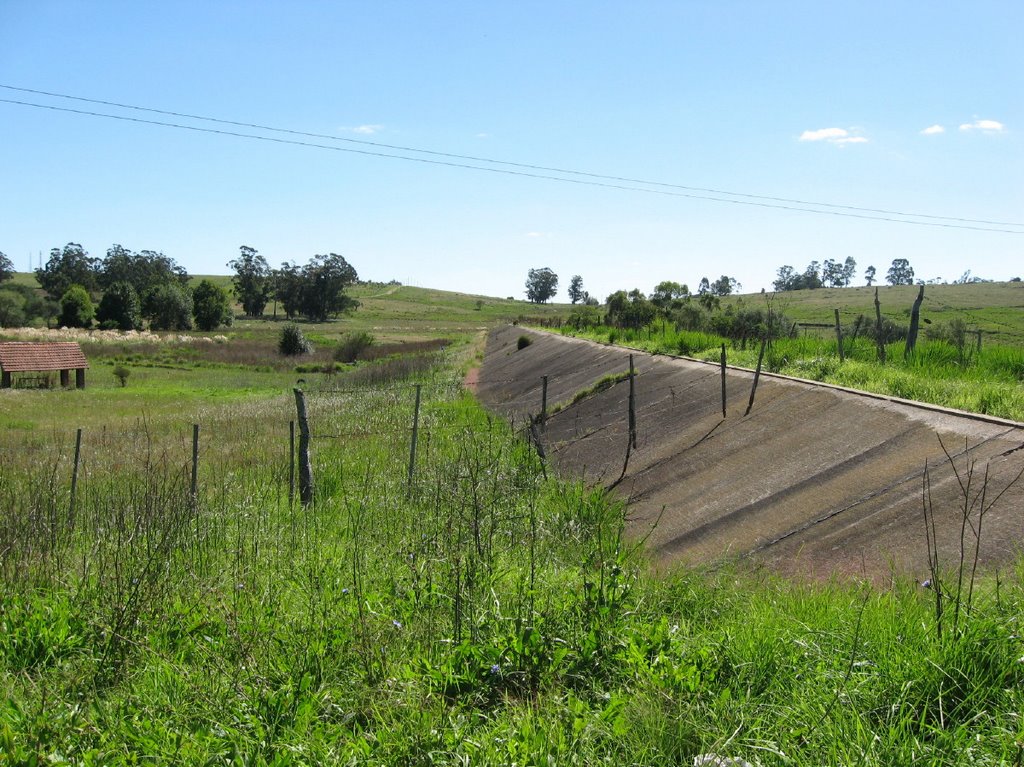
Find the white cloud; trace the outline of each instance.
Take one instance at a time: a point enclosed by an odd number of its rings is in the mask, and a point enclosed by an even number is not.
[[[960,130],[964,131],[979,130],[988,133],[999,133],[1005,131],[1005,126],[1000,122],[994,120],[982,119],[978,119],[973,122],[960,125]]]
[[[925,129],[919,132],[922,135],[934,135],[941,134],[945,132],[944,126],[938,124],[934,124]]]
[[[870,140],[863,136],[851,134],[851,130],[855,131],[859,129],[826,128],[815,130],[807,130],[802,133],[799,139],[801,141],[809,141],[813,142],[822,141],[841,146],[848,144],[859,144],[866,143]]]
[[[366,124],[349,129],[354,133],[362,135],[372,135],[377,133],[383,129],[384,125],[370,124]]]
[[[800,141],[810,141],[833,140],[848,136],[848,131],[840,128],[827,128],[812,131],[807,130],[802,133],[800,137]]]

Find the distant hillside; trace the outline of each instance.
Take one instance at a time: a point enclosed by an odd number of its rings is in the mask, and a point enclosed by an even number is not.
[[[361,309],[345,320],[345,329],[365,330],[390,337],[412,339],[472,331],[500,321],[550,319],[567,316],[571,306],[566,304],[537,305],[522,301],[393,284],[369,283],[354,287],[350,293],[361,302]],[[972,330],[980,329],[986,341],[1004,344],[1024,344],[1024,282],[992,282],[961,285],[926,285],[922,318],[934,326],[960,316]],[[733,296],[723,299],[723,307],[736,306],[764,308],[770,300],[774,310],[799,323],[830,324],[834,321],[834,310],[838,308],[844,323],[850,323],[860,314],[873,319],[875,287],[850,287]],[[918,288],[914,286],[879,286],[879,298],[883,315],[903,324],[907,322]],[[223,275],[195,275],[192,282],[208,279],[230,289],[231,277]],[[17,272],[12,282],[37,286],[34,274]],[[273,314],[272,301],[267,308],[268,314]]]
[[[961,317],[972,330],[981,329],[984,339],[1003,344],[1024,344],[1024,282],[993,282],[958,285],[926,285],[921,317],[933,325],[947,322],[955,317]],[[875,287],[852,287],[791,291],[772,294],[751,294],[727,298],[722,306],[742,304],[747,307],[764,308],[770,300],[774,309],[795,322],[829,324],[834,323],[834,310],[839,309],[843,323],[850,323],[860,314],[873,319]],[[917,295],[918,286],[880,286],[878,292],[882,315],[904,324],[908,322],[912,305]]]

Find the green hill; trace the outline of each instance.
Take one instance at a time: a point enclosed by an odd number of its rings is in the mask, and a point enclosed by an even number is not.
[[[956,285],[926,285],[921,318],[933,324],[946,322],[956,317],[963,319],[972,330],[980,329],[985,340],[1003,344],[1024,344],[1024,282],[993,282]],[[860,314],[873,319],[875,288],[855,287],[791,291],[772,294],[753,294],[727,298],[723,306],[740,304],[763,308],[770,299],[774,309],[797,323],[830,324],[834,322],[834,310],[838,309],[845,324],[851,322]],[[911,308],[918,291],[918,286],[879,286],[878,293],[883,315],[903,324],[907,323]]]

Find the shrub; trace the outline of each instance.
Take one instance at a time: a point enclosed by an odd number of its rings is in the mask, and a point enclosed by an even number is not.
[[[517,341],[517,350],[521,350],[527,347],[532,344],[532,339],[525,335],[520,335]]]
[[[338,362],[347,363],[355,362],[363,352],[370,348],[374,343],[373,336],[365,332],[349,333],[343,336],[333,353],[333,359]]]
[[[291,323],[284,326],[281,333],[278,347],[281,354],[287,356],[295,356],[312,353],[312,346],[306,338],[299,327],[295,323]]]
[[[123,365],[119,364],[113,368],[113,374],[122,387],[126,387],[128,378],[131,372],[129,368]]]

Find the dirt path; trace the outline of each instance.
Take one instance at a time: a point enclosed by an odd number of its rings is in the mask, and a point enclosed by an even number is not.
[[[926,464],[942,562],[953,564],[959,556],[962,493],[943,448],[949,452],[962,479],[975,464],[974,490],[988,467],[990,500],[1024,468],[1024,425],[952,412],[780,377],[762,376],[752,413],[744,417],[753,377],[749,371],[729,370],[726,377],[728,412],[722,418],[720,370],[715,365],[636,352],[637,446],[615,491],[628,498],[629,529],[636,536],[649,535],[648,549],[661,565],[748,557],[781,572],[819,577],[834,573],[884,580],[893,570],[927,578],[927,554],[922,507]],[[540,411],[541,376],[547,375],[549,412],[564,404],[547,422],[544,439],[550,461],[561,473],[610,487],[622,474],[627,442],[628,383],[620,383],[569,406],[574,395],[604,376],[628,370],[629,350],[518,328],[501,328],[491,332],[477,386],[478,397],[489,408],[523,422],[526,414]],[[1014,485],[984,517],[981,561],[992,568],[1014,563],[1024,539],[1024,480]],[[516,340],[527,332],[535,342],[517,351]]]

